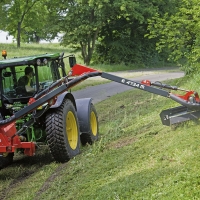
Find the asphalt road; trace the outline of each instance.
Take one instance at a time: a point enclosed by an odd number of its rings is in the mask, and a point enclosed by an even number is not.
[[[83,98],[87,98],[92,97],[93,101],[94,104],[102,101],[112,96],[125,91],[130,90],[135,88],[125,85],[115,82],[109,82],[111,83],[100,84],[102,85],[91,86],[81,90],[73,92],[72,90],[72,93],[76,99]],[[168,80],[173,79],[179,78],[184,76],[184,72],[178,71],[165,71],[167,70],[159,71],[149,71],[149,70],[145,73],[144,71],[136,76],[138,77],[130,78],[137,72],[121,72],[111,73],[111,74],[124,78],[138,82],[140,82],[143,80],[150,80],[151,82]],[[99,79],[103,79],[104,78],[98,77]]]

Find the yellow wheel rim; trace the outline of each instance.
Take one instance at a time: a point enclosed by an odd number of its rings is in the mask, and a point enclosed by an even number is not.
[[[95,113],[92,111],[90,115],[90,122],[92,133],[95,137],[97,134],[97,130],[98,132],[97,127],[97,119]]]
[[[70,147],[74,150],[76,149],[78,141],[78,129],[76,120],[74,115],[72,111],[69,111],[67,114],[66,123],[66,127],[67,137]]]

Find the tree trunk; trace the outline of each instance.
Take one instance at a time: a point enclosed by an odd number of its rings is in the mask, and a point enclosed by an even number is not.
[[[21,22],[18,22],[17,36],[17,48],[20,48],[20,42],[21,28]]]
[[[88,36],[87,43],[81,42],[80,41],[82,55],[84,62],[84,64],[89,65],[91,61],[95,45],[95,42],[99,32],[99,28],[96,28],[98,29],[94,32],[96,33],[90,34]]]
[[[83,58],[84,64],[86,64],[86,55],[87,57],[86,48],[86,44],[85,46],[84,42],[80,42],[81,48],[81,54]]]

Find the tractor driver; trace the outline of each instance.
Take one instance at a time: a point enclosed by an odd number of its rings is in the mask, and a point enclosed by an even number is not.
[[[35,92],[35,89],[31,86],[33,86],[33,82],[32,79],[34,75],[34,72],[32,67],[28,66],[25,69],[25,75],[19,78],[18,82],[18,86],[21,86],[25,88],[26,92],[31,93]]]

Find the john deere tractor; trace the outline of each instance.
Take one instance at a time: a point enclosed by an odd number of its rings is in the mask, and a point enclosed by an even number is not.
[[[14,154],[19,151],[29,156],[34,156],[37,148],[41,145],[48,145],[51,153],[55,160],[59,162],[65,162],[80,153],[80,144],[91,144],[98,139],[98,119],[96,111],[91,98],[75,99],[69,91],[69,81],[72,87],[78,82],[70,79],[66,73],[65,65],[63,60],[64,54],[57,53],[7,59],[7,52],[2,50],[2,56],[5,58],[0,61],[0,149],[0,169],[12,163]],[[74,64],[75,58],[71,55],[70,64]]]

